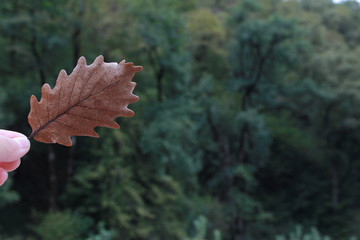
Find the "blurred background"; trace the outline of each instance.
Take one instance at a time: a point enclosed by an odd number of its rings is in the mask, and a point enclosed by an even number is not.
[[[80,56],[85,56],[89,65],[101,53],[107,62],[127,60],[145,68],[133,78],[138,84],[134,92],[141,100],[129,107],[135,111],[135,117],[116,119],[122,129],[96,128],[101,138],[76,137],[72,148],[32,141],[32,147],[20,166],[0,190],[0,239],[21,240],[83,239],[92,240],[306,240],[360,240],[360,4],[354,1],[302,0],[111,0],[0,0],[0,127],[29,135],[32,130],[27,122],[30,95],[35,94],[39,100],[42,85],[46,82],[54,86],[59,71],[64,68],[69,74]]]

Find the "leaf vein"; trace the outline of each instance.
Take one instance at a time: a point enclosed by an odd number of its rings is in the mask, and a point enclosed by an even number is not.
[[[121,78],[125,78],[134,73],[127,73],[129,74],[121,75],[120,74],[119,80],[116,81],[108,85],[102,89],[97,92],[91,94],[88,98],[93,97],[93,96],[98,94],[102,92],[113,85],[115,85],[121,82]]]
[[[75,116],[81,118],[88,119],[86,120],[96,121],[108,124],[107,122],[97,119],[95,119],[83,116],[78,115],[71,113],[67,113],[68,115]]]
[[[76,130],[88,132],[88,130],[75,127],[72,126],[61,122],[57,120],[55,121],[53,122],[55,122],[62,125]]]
[[[93,76],[93,75],[99,67],[101,65],[97,65],[99,66],[96,66],[93,70],[91,74],[84,85],[82,89],[80,94],[78,102],[79,101],[82,101],[80,100],[84,90],[87,85],[89,81]],[[103,75],[102,76],[103,78]]]
[[[41,122],[37,112],[37,107],[35,105],[37,104],[34,104],[34,108],[35,114],[38,120],[38,121],[41,128]]]
[[[73,82],[75,83],[73,83],[71,92],[69,98],[68,107],[66,108],[69,108],[71,102],[73,91],[77,81],[80,74],[80,70],[82,69],[78,69],[76,77],[74,81]]]
[[[106,111],[110,112],[119,113],[119,111],[117,111],[106,109],[94,108],[87,106],[82,105],[78,105],[75,107],[80,107],[89,109],[93,110]]]

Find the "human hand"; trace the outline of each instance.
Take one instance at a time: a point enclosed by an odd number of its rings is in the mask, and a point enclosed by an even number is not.
[[[0,130],[0,186],[5,182],[8,177],[8,172],[15,170],[20,164],[20,158],[28,152],[30,148],[30,143],[26,136],[22,134],[16,132],[5,130]]]

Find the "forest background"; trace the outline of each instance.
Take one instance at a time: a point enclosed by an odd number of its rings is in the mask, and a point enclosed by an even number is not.
[[[117,119],[121,130],[98,128],[100,139],[76,137],[72,148],[32,141],[32,148],[24,158],[20,167],[0,189],[0,239],[40,239],[137,240],[178,239],[197,240],[206,239],[243,240],[310,239],[356,239],[360,236],[360,4],[354,1],[335,4],[330,0],[181,0],[31,0],[0,0],[0,127],[30,135],[31,129],[27,122],[30,95],[35,94],[39,99],[41,86],[46,82],[54,86],[58,73],[63,67],[69,74],[80,56],[85,56],[89,64],[101,53],[107,62],[127,60],[145,68],[133,78],[138,84],[134,92],[141,100],[129,107],[135,111],[135,117]]]

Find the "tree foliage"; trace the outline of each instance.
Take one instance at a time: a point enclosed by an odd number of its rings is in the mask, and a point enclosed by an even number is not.
[[[91,62],[100,54],[109,62],[127,59],[145,67],[134,79],[138,84],[134,92],[141,100],[131,108],[137,113],[132,119],[118,119],[121,130],[98,129],[101,139],[73,138],[73,148],[33,142],[31,150],[23,160],[20,168],[11,175],[9,182],[0,189],[0,237],[6,239],[163,239],[228,239],[243,240],[268,239],[359,239],[359,193],[355,190],[360,183],[359,143],[360,139],[360,84],[360,52],[359,3],[350,0],[336,5],[330,0],[244,0],[240,1],[222,0],[120,0],[86,1],[12,0],[0,4],[0,127],[31,134],[26,119],[29,109],[29,98],[33,93],[39,98],[41,85],[47,82],[53,87],[60,68],[71,72],[81,54]]]

